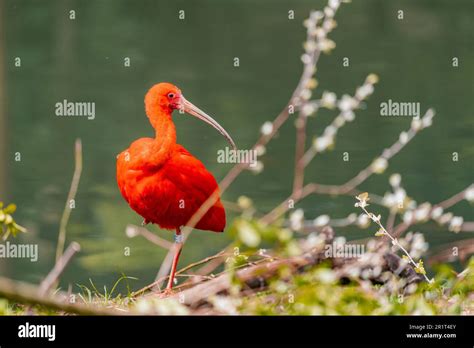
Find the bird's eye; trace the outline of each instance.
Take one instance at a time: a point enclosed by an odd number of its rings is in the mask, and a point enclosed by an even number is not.
[[[171,99],[175,97],[175,94],[173,93],[168,93],[168,98]]]

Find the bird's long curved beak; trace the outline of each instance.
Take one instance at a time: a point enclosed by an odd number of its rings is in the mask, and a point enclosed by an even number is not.
[[[222,126],[210,116],[203,111],[187,100],[181,95],[181,106],[184,111],[190,114],[207,123],[216,129],[229,143],[232,147],[234,151],[237,149],[235,144],[232,138]]]

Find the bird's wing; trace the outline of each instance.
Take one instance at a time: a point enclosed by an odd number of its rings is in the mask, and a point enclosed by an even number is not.
[[[190,154],[184,147],[177,145],[174,153],[163,170],[163,174],[175,187],[183,195],[185,202],[189,209],[193,213],[212,195],[215,190],[218,190],[218,185],[214,177],[205,167],[202,162]],[[218,231],[223,231],[225,224],[225,211],[219,198],[203,217],[195,227],[199,229]]]

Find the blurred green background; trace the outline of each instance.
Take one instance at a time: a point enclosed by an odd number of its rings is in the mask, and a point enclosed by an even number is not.
[[[75,137],[83,140],[84,167],[74,210],[68,228],[67,242],[78,241],[83,247],[62,278],[62,285],[85,283],[91,278],[99,285],[112,285],[122,272],[140,279],[132,283],[133,288],[152,282],[166,252],[140,237],[130,239],[124,234],[127,223],[140,224],[141,218],[129,208],[117,189],[115,178],[115,159],[134,139],[154,135],[143,110],[143,97],[148,88],[156,82],[167,81],[177,84],[188,99],[215,117],[231,134],[240,148],[251,147],[257,138],[261,124],[274,118],[286,104],[299,78],[302,67],[300,60],[305,33],[302,23],[311,9],[323,9],[325,1],[314,0],[258,1],[150,1],[138,0],[61,1],[1,0],[0,22],[5,33],[0,45],[3,74],[0,90],[3,96],[0,141],[0,200],[17,203],[16,220],[30,231],[17,240],[22,243],[39,243],[39,261],[33,264],[28,260],[0,260],[0,275],[38,283],[53,265],[59,223],[73,172],[73,149]],[[319,98],[323,90],[352,94],[368,73],[377,73],[381,79],[364,110],[357,111],[357,120],[341,130],[334,151],[321,155],[307,170],[307,180],[328,184],[344,183],[396,140],[401,131],[409,127],[410,118],[380,118],[379,104],[387,100],[420,102],[422,113],[430,106],[437,110],[434,125],[421,133],[394,159],[385,174],[373,177],[362,185],[362,189],[382,194],[389,189],[388,175],[399,171],[409,195],[419,201],[438,202],[461,190],[473,181],[474,146],[473,141],[474,5],[472,0],[387,1],[371,0],[343,5],[336,16],[338,26],[330,37],[338,44],[333,54],[321,57],[317,75],[320,85],[314,95]],[[267,212],[290,194],[293,174],[294,128],[291,119],[268,147],[263,160],[266,169],[259,175],[244,172],[223,196],[225,201],[235,201],[241,194],[251,197],[260,211]],[[227,144],[211,127],[192,118],[177,116],[176,121],[179,142],[202,160],[219,181],[233,165],[217,163],[216,151]],[[180,261],[184,265],[215,253],[231,241],[229,235],[197,231],[191,235]],[[298,204],[309,219],[326,213],[337,219],[355,211],[351,197],[332,199],[327,196],[313,196]],[[96,119],[56,117],[54,104],[63,100],[96,102]],[[421,228],[434,252],[450,241],[468,238],[466,234],[453,234],[430,223]],[[324,110],[308,122],[310,135],[320,134],[336,113]],[[353,227],[337,231],[350,240],[373,235],[373,228],[363,231]],[[473,207],[463,202],[450,210],[473,221]],[[151,227],[160,236],[171,239],[172,233]],[[459,57],[459,68],[452,68],[452,57]],[[350,151],[350,162],[342,162],[342,154]],[[350,67],[342,67],[343,57],[350,57]],[[240,68],[233,67],[233,57],[240,57]],[[76,10],[76,20],[69,20],[69,10]],[[288,10],[295,10],[295,20],[288,20]],[[21,57],[21,67],[14,67],[14,57]],[[131,57],[131,67],[124,67],[124,57]],[[14,162],[15,152],[21,152],[22,162]],[[459,162],[452,162],[452,152],[459,152]],[[404,10],[404,20],[397,20],[398,9]],[[185,20],[178,20],[178,12],[185,9]],[[131,256],[124,256],[124,247],[131,247]]]

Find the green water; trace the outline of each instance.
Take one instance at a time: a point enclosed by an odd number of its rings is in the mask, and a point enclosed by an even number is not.
[[[40,256],[36,264],[26,260],[1,260],[0,273],[12,278],[38,283],[53,264],[59,223],[73,171],[73,143],[79,136],[83,143],[84,167],[74,210],[68,228],[67,242],[78,241],[83,248],[62,277],[62,285],[86,283],[90,277],[99,285],[112,285],[122,272],[140,278],[132,286],[137,287],[153,280],[165,253],[142,238],[128,239],[124,233],[126,224],[139,224],[141,220],[122,199],[115,182],[115,156],[136,139],[154,134],[143,111],[143,95],[155,82],[170,81],[180,86],[187,98],[211,114],[229,131],[240,148],[249,148],[258,137],[261,124],[274,118],[286,104],[299,78],[302,67],[300,60],[305,32],[302,22],[310,10],[323,8],[324,1],[146,1],[140,0],[60,1],[2,0],[0,20],[5,35],[1,45],[4,74],[0,89],[5,100],[0,152],[5,159],[0,168],[0,199],[18,204],[17,221],[30,230],[17,240],[22,243],[38,243]],[[373,177],[362,185],[362,189],[382,194],[389,189],[388,176],[396,171],[402,173],[404,186],[417,201],[438,202],[461,190],[473,181],[474,146],[473,133],[474,22],[472,18],[474,2],[468,0],[448,1],[374,1],[358,1],[342,6],[337,15],[338,26],[332,36],[338,47],[331,55],[322,57],[319,64],[317,98],[326,89],[351,94],[369,72],[378,74],[381,80],[364,110],[357,111],[357,120],[340,130],[335,151],[323,154],[308,167],[306,180],[327,184],[343,183],[362,169],[409,126],[409,118],[380,118],[380,103],[389,99],[420,102],[422,111],[432,106],[438,111],[433,126],[420,134],[393,161],[385,174]],[[261,212],[267,212],[290,194],[294,145],[294,127],[291,119],[267,148],[267,153],[262,159],[266,169],[259,175],[243,173],[224,195],[223,200],[234,201],[243,194],[252,198]],[[201,159],[219,181],[233,165],[217,163],[217,150],[225,146],[224,140],[210,127],[192,118],[178,115],[176,122],[179,142]],[[185,248],[181,264],[186,264],[217,252],[231,240],[228,235],[198,231],[193,233]],[[313,196],[298,204],[309,219],[325,213],[337,218],[354,211],[353,199]],[[55,116],[55,104],[64,100],[96,102],[96,117],[92,121],[82,117],[64,118]],[[434,251],[450,241],[468,238],[469,234],[454,234],[429,224],[421,228]],[[310,135],[320,134],[336,113],[322,110],[308,125]],[[374,231],[349,228],[337,232],[352,239],[370,236]],[[474,218],[472,207],[464,201],[450,210],[470,220]],[[160,236],[171,239],[171,233],[152,227]],[[344,151],[350,152],[350,162],[341,161]],[[459,57],[459,68],[452,67],[452,57]],[[288,20],[288,10],[295,10],[295,20]],[[343,57],[350,57],[350,67],[343,67]],[[459,162],[452,162],[452,152],[459,152]],[[179,20],[177,12],[185,9],[185,20]],[[131,67],[124,67],[124,57],[131,58]],[[397,19],[398,9],[404,10],[404,20]],[[69,20],[69,10],[75,10],[76,20]],[[15,57],[21,57],[21,67],[15,67]],[[240,59],[240,67],[233,66],[235,56]],[[21,162],[13,160],[17,152],[21,153]],[[130,247],[131,256],[124,256],[125,247]]]

